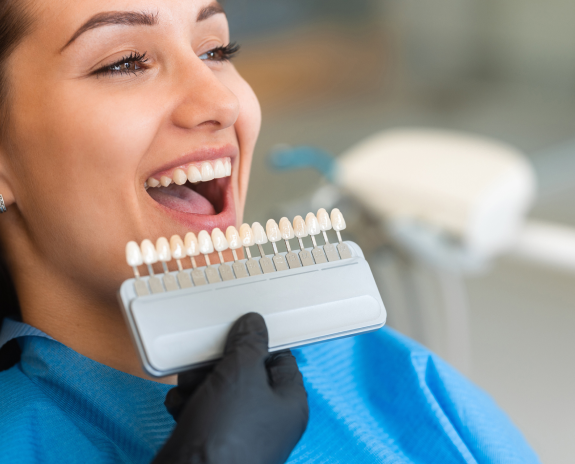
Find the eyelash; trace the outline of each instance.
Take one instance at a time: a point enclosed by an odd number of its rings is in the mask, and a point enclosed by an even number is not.
[[[232,42],[227,45],[215,48],[199,56],[208,55],[212,54],[208,61],[218,61],[220,62],[225,61],[229,61],[234,58],[240,49],[240,45],[235,42]],[[217,53],[219,56],[215,57]]]
[[[99,75],[114,75],[131,74],[135,74],[142,71],[146,68],[141,65],[147,62],[146,53],[141,54],[137,52],[131,52],[129,56],[124,57],[112,64],[103,66],[103,67],[95,71],[94,74]],[[134,64],[136,67],[136,69],[128,69],[121,67],[127,63]],[[118,67],[120,69],[113,69]]]
[[[147,62],[146,53],[141,54],[137,52],[131,52],[129,56],[126,56],[115,62],[109,65],[105,65],[93,73],[97,75],[111,75],[134,74],[141,72],[146,68],[142,65]],[[220,62],[229,61],[234,58],[240,49],[240,45],[234,42],[224,46],[217,47],[199,56],[207,55],[207,61],[211,61]],[[125,65],[127,63],[136,65],[136,69],[126,69]]]

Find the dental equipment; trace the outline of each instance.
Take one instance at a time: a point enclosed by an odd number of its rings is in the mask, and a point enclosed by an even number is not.
[[[192,260],[192,287],[170,288],[153,274],[152,263],[157,261],[157,250],[145,239],[140,249],[134,241],[126,245],[126,260],[136,275],[122,284],[118,294],[120,304],[144,368],[150,375],[161,376],[173,374],[214,361],[221,356],[227,332],[235,320],[245,313],[254,311],[263,315],[268,326],[270,352],[377,330],[385,324],[387,314],[370,269],[359,246],[352,242],[340,242],[345,252],[332,261],[327,261],[322,246],[314,245],[315,254],[304,247],[302,239],[305,224],[300,215],[296,223],[304,259],[312,261],[304,267],[294,252],[280,252],[276,247],[281,237],[292,237],[297,234],[287,226],[285,217],[279,223],[268,221],[268,238],[274,246],[273,261],[263,251],[262,226],[254,222],[255,232],[245,223],[239,231],[228,228],[228,245],[233,244],[233,252],[241,246],[240,238],[246,248],[258,242],[262,254],[260,258],[243,260],[234,258],[234,267],[225,266],[234,271],[227,281],[221,269],[211,265],[208,255],[215,250],[223,261],[223,234],[219,229],[212,231],[213,243],[207,231],[200,231],[198,241],[192,233],[186,234],[183,252],[174,254],[181,257],[185,251],[192,258],[201,252],[206,258],[206,266],[199,269]],[[260,271],[250,272],[250,276],[235,273],[237,266],[250,263]],[[178,266],[178,270],[164,272],[178,285],[181,280],[177,275],[190,272]],[[309,221],[314,233],[321,228],[314,214]],[[142,276],[137,267],[148,263],[149,276]],[[171,241],[177,250],[179,239],[172,237]],[[343,220],[335,212],[336,223],[340,226]],[[158,239],[163,252],[164,240]],[[267,273],[261,269],[271,267]],[[313,256],[321,256],[317,262]]]

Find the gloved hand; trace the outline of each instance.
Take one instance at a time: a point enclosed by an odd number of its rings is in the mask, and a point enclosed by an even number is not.
[[[154,460],[152,464],[277,464],[284,463],[304,432],[307,425],[309,412],[306,392],[295,359],[289,350],[268,354],[268,333],[263,316],[250,312],[238,319],[229,332],[223,357],[215,366],[190,371],[178,376],[178,386],[168,393],[165,404],[178,423],[174,431]]]

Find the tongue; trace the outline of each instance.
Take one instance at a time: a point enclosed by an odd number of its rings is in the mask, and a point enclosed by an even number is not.
[[[191,189],[183,185],[171,184],[169,187],[149,188],[147,191],[154,200],[168,208],[182,212],[206,215],[216,215],[215,210],[212,204],[203,196]]]

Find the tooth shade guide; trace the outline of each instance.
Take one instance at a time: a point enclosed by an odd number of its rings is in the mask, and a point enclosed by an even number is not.
[[[119,300],[145,371],[153,376],[173,375],[200,366],[221,356],[229,326],[242,314],[249,310],[263,314],[270,323],[270,351],[301,346],[374,330],[384,324],[386,316],[385,308],[368,265],[357,245],[348,243],[354,257],[348,261],[338,262],[297,269],[214,284],[213,288],[204,287],[182,289],[162,295],[137,297],[134,287],[135,279],[131,278],[123,283],[119,292]],[[147,276],[141,280],[147,283]]]
[[[136,278],[134,282],[141,280],[146,284],[138,289],[138,295],[144,295],[149,289],[154,293],[189,288],[194,284],[202,285],[255,275],[265,274],[318,264],[322,264],[352,257],[352,252],[348,245],[341,241],[337,247],[330,243],[326,233],[331,223],[325,220],[325,213],[320,214],[321,222],[311,213],[307,215],[307,225],[299,215],[294,222],[298,229],[296,233],[285,217],[280,221],[281,227],[273,220],[267,221],[265,230],[258,222],[251,227],[246,224],[242,225],[241,232],[230,226],[230,242],[219,228],[213,229],[211,237],[207,231],[201,231],[198,238],[192,233],[187,233],[183,243],[179,236],[172,236],[169,242],[163,236],[158,239],[155,246],[148,240],[144,240],[139,248],[135,242],[127,245],[126,254],[128,263],[138,264],[140,259],[135,252],[140,252],[142,262],[148,266],[149,275],[146,281],[140,277],[137,265],[132,267]],[[241,261],[236,250],[242,248],[242,244],[257,245],[260,253],[260,259],[251,257],[249,246],[245,246],[246,262]],[[301,249],[299,256],[290,249],[289,237],[297,236]],[[190,255],[193,269],[191,273],[185,271],[180,257]],[[162,262],[164,274],[160,276],[154,275],[153,263]],[[315,236],[321,231],[327,241],[323,247],[318,246]],[[262,245],[270,241],[275,255],[268,257]],[[198,254],[204,258],[206,267],[199,270],[195,258]],[[303,237],[309,236],[314,246],[311,251],[303,245]],[[171,273],[167,263],[174,257],[178,271]],[[286,246],[286,254],[278,250],[277,242],[283,239]],[[212,266],[213,259],[219,260],[220,266]],[[233,265],[226,264],[226,258],[231,259],[233,255]],[[336,228],[342,228],[342,218],[340,217]],[[128,246],[135,249],[129,255]],[[217,253],[217,257],[209,257],[211,253]],[[337,229],[338,241],[342,236]]]

